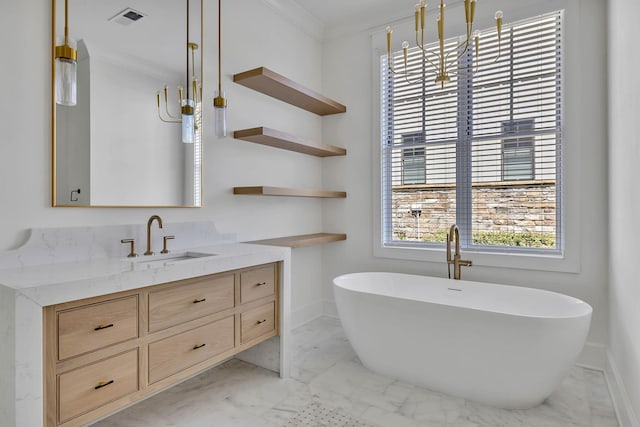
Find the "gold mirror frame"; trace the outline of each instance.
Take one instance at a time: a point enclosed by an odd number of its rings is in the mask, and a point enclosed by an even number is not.
[[[138,205],[134,204],[112,205],[92,205],[88,204],[80,205],[64,204],[58,203],[57,199],[58,191],[56,183],[57,173],[57,143],[56,139],[57,129],[57,108],[55,96],[56,63],[55,65],[56,41],[58,28],[56,23],[57,17],[56,13],[57,9],[56,0],[52,0],[51,25],[51,129],[51,207],[74,208],[199,208],[203,206],[202,195],[203,182],[202,177],[204,142],[204,104],[201,98],[200,125],[200,157],[201,161],[199,169],[199,193],[198,197],[200,202],[198,205],[164,205],[160,204]],[[199,49],[200,53],[200,76],[201,94],[204,90],[204,0],[196,0],[200,8],[200,15],[199,19],[200,31]],[[152,99],[152,106],[157,100]],[[72,22],[71,25],[71,32],[73,32]],[[65,0],[58,0],[62,2]]]

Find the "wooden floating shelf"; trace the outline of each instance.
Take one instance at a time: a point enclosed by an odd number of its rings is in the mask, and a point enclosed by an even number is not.
[[[330,191],[310,189],[301,189],[264,186],[253,186],[251,187],[234,187],[233,194],[240,195],[251,195],[274,196],[314,197],[321,198],[346,198],[346,192],[336,191]]]
[[[234,138],[259,144],[320,157],[341,156],[346,155],[346,149],[324,144],[317,144],[312,141],[269,128],[262,127],[234,131]]]
[[[259,244],[297,248],[310,246],[346,240],[346,234],[332,233],[316,233],[313,234],[290,236],[278,238],[246,242],[247,243]]]
[[[287,78],[264,67],[261,67],[233,75],[233,81],[262,93],[298,107],[322,116],[346,112],[346,106],[339,103],[305,87]]]

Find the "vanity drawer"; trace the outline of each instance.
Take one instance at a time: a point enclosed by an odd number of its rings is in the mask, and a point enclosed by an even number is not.
[[[247,311],[241,314],[241,343],[243,344],[261,336],[271,333],[276,330],[275,307],[275,301],[273,301],[268,303]]]
[[[58,376],[58,416],[61,423],[129,394],[135,392],[139,389],[138,376],[138,350],[136,349],[63,374]]]
[[[134,338],[138,338],[138,295],[121,298],[61,311],[57,313],[58,360],[62,360]]]
[[[149,331],[156,331],[234,307],[234,274],[212,278],[211,276],[187,280],[169,287],[155,291],[149,292]]]
[[[240,303],[242,304],[275,294],[275,265],[273,264],[246,271],[240,272]]]
[[[149,344],[149,383],[151,384],[230,349],[234,348],[234,316],[230,316],[220,320],[168,338]]]

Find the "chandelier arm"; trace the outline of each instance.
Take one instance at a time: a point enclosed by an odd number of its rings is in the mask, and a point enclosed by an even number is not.
[[[422,73],[422,77],[415,80],[409,80],[409,74],[404,75],[404,77],[405,81],[409,84],[413,84],[425,81],[425,75],[423,74]],[[432,74],[434,73],[429,73]]]
[[[169,112],[167,103],[165,103],[165,111],[167,115],[170,119],[177,120],[181,121],[180,117],[174,116]]]
[[[174,116],[169,112],[168,105],[169,104],[168,99],[168,89],[169,88],[165,87],[165,111],[168,117],[173,120],[178,120],[178,122],[181,122],[181,117],[179,116]],[[180,98],[182,98],[181,95]]]
[[[420,50],[421,50],[423,54],[423,58],[433,67],[437,69],[438,67],[431,59],[428,55],[434,55],[437,59],[437,54],[434,53],[420,46],[418,46]]]
[[[466,41],[459,44],[453,49],[445,56],[445,61],[447,64],[447,68],[451,67],[453,64],[457,63],[460,58],[467,52],[470,42],[470,38],[467,38]],[[462,48],[464,49],[457,55],[455,59],[449,62],[448,63],[450,55],[457,51],[461,49]]]
[[[157,97],[157,106],[158,116],[161,121],[167,123],[179,123],[182,121],[174,118],[170,119],[166,119],[162,116],[161,112],[160,103],[160,95],[158,92]]]
[[[493,59],[493,63],[497,63],[501,56],[501,42],[499,39],[498,44],[498,51],[496,56],[494,60]]]

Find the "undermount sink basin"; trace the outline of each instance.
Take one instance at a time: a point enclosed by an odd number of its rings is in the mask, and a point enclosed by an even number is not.
[[[192,261],[203,260],[210,257],[216,256],[218,254],[205,253],[186,251],[187,252],[182,252],[163,254],[152,256],[142,256],[134,260],[131,260],[132,265],[135,270],[162,267]]]

